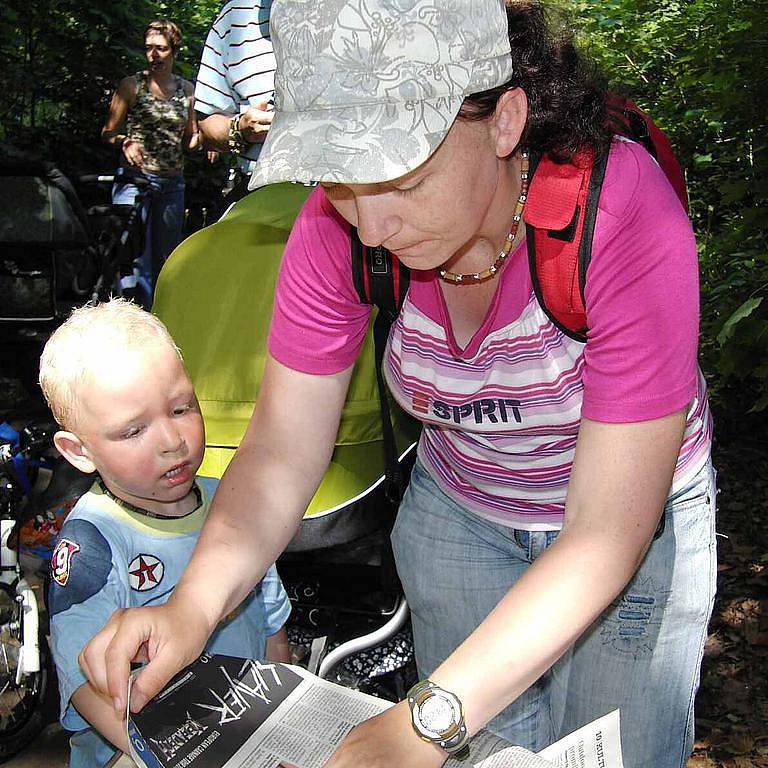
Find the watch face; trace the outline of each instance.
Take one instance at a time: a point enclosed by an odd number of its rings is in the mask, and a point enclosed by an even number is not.
[[[454,709],[449,701],[441,695],[433,695],[426,700],[419,709],[419,719],[423,727],[428,730],[438,734],[447,730],[456,723],[456,719]]]

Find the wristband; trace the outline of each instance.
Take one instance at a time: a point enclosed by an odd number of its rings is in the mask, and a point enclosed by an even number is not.
[[[241,115],[239,114],[234,116],[230,119],[228,137],[228,145],[229,151],[239,156],[247,147],[247,144],[240,130],[239,124]]]

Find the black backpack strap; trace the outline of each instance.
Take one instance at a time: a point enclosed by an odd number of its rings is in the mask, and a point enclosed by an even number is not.
[[[384,310],[380,309],[374,323],[373,331],[374,339],[377,386],[380,403],[382,434],[385,465],[385,485],[384,490],[386,498],[393,504],[399,504],[405,491],[405,484],[397,453],[397,448],[389,405],[388,393],[383,373],[384,354],[391,326],[395,319]]]
[[[609,153],[605,151],[596,157],[590,179],[581,241],[579,245],[578,259],[579,263],[579,288],[582,299],[586,306],[585,291],[587,270],[591,261],[592,248],[599,202],[606,171]]]
[[[373,329],[377,384],[380,403],[383,445],[385,461],[385,496],[394,504],[399,504],[405,489],[405,483],[398,457],[383,369],[384,355],[391,325],[396,320],[408,289],[410,273],[388,250],[380,246],[370,248],[363,245],[354,226],[351,230],[351,249],[353,282],[361,302],[375,306],[378,310]]]
[[[658,160],[658,153],[651,132],[647,118],[637,109],[625,100],[619,104],[618,98],[612,102],[609,98],[606,104],[609,116],[613,123],[614,130],[619,133],[642,145],[654,159]]]
[[[407,294],[410,278],[410,270],[399,262],[395,256],[382,246],[370,247],[364,245],[358,236],[357,229],[352,227],[350,232],[351,238],[353,281],[358,295],[362,303],[368,304],[393,312],[395,319]]]

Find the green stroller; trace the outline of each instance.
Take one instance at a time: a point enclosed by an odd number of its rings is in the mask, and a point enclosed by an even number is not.
[[[385,492],[385,463],[372,337],[370,332],[353,374],[330,466],[306,513],[299,530],[277,565],[294,606],[288,632],[293,644],[304,653],[304,662],[313,672],[394,700],[403,697],[415,673],[406,604],[392,562],[388,536],[397,510]],[[255,402],[264,365],[275,283],[285,243],[293,222],[310,190],[300,185],[284,184],[259,189],[233,206],[219,222],[192,235],[177,248],[162,269],[156,289],[153,311],[165,322],[181,350],[198,395],[206,427],[206,451],[201,474],[220,478],[243,436]],[[417,429],[396,407],[391,409],[397,449],[404,471],[408,471],[414,455]]]

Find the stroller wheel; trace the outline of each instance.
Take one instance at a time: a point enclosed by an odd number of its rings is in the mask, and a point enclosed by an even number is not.
[[[95,260],[95,255],[92,248],[88,248],[85,253],[85,256],[73,271],[71,286],[72,291],[76,296],[83,297],[91,293],[95,283],[97,275]]]
[[[90,294],[94,284],[93,280],[86,276],[77,274],[73,276],[71,287],[74,294],[80,297],[84,297]]]

